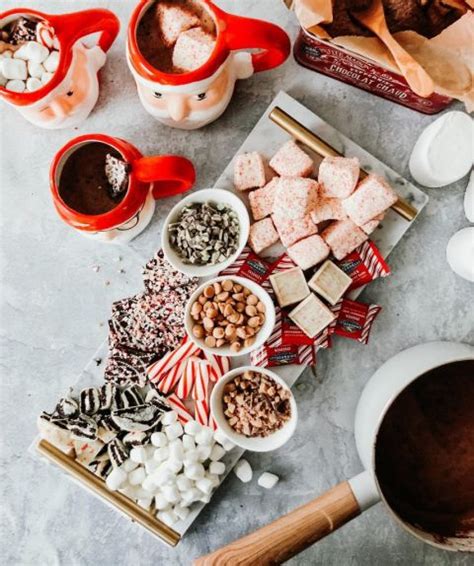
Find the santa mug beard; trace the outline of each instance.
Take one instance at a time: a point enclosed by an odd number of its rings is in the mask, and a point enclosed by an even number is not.
[[[198,129],[217,119],[226,109],[232,97],[237,79],[249,78],[253,73],[253,69],[250,54],[246,53],[236,53],[230,55],[214,75],[205,80],[189,84],[177,86],[162,85],[146,81],[133,71],[137,84],[137,88],[140,99],[147,112],[162,123],[168,126],[187,130]]]
[[[105,65],[106,55],[99,46],[87,47],[78,42],[73,48],[73,57],[71,65],[66,77],[47,97],[30,106],[18,107],[19,112],[30,122],[45,129],[61,129],[78,126],[87,118],[98,100],[99,90],[98,71]]]

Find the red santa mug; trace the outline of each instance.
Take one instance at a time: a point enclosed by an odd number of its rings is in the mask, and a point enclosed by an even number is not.
[[[151,220],[155,206],[155,200],[182,193],[190,189],[195,181],[195,170],[192,162],[182,156],[168,155],[144,157],[137,148],[125,140],[102,134],[87,134],[71,140],[58,151],[53,160],[50,170],[50,184],[54,206],[62,220],[85,236],[109,243],[126,243],[139,234]],[[115,167],[115,179],[121,177],[119,190],[114,195],[105,168],[106,164],[111,167]]]
[[[22,19],[28,20],[19,34],[23,32],[24,36],[19,45],[6,42],[2,44],[0,56],[0,96],[19,111],[28,121],[43,128],[54,129],[76,126],[85,120],[96,104],[99,94],[98,71],[105,64],[106,54],[118,34],[120,26],[118,19],[110,10],[94,9],[60,15],[50,15],[28,8],[16,8],[0,14],[0,28],[8,37],[8,30]],[[86,46],[82,40],[92,34],[98,34],[96,45]]]
[[[208,0],[189,0],[185,2],[174,2],[170,0],[141,0],[132,14],[128,27],[127,50],[127,61],[136,82],[139,96],[144,107],[154,118],[169,126],[185,129],[195,129],[203,126],[218,118],[225,110],[232,96],[236,80],[250,77],[253,73],[267,70],[278,66],[286,60],[290,52],[290,40],[285,31],[272,23],[233,15],[225,12]],[[257,48],[257,52],[249,53],[241,50]],[[167,59],[172,63],[168,69],[165,65]]]

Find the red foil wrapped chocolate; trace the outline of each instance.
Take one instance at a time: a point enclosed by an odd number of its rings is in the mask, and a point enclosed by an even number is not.
[[[343,299],[337,306],[340,310],[335,323],[331,330],[335,334],[358,341],[364,344],[368,343],[369,337],[373,322],[381,310],[380,306],[372,304],[367,304],[347,299]]]
[[[391,272],[389,267],[382,256],[380,252],[372,241],[368,240],[341,260],[333,260],[340,269],[350,276],[353,281],[348,290],[355,289],[367,284],[380,277],[387,277]]]

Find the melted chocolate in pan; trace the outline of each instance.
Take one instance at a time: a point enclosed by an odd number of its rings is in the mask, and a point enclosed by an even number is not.
[[[407,387],[398,397],[389,409],[380,428],[376,445],[376,472],[382,492],[392,509],[405,521],[433,534],[440,540],[455,536],[466,536],[474,530],[474,359],[450,364],[429,371]]]

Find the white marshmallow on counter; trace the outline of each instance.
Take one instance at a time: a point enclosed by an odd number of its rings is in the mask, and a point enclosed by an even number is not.
[[[43,86],[42,82],[37,78],[33,77],[31,77],[27,79],[26,86],[27,90],[31,92],[37,90]]]
[[[127,459],[122,466],[122,469],[128,473],[132,472],[134,470],[138,467],[138,463],[130,459]]]
[[[176,422],[177,420],[177,414],[173,411],[167,411],[163,416],[161,420],[161,423],[166,426],[170,425]]]
[[[167,510],[169,511],[161,511],[157,513],[156,517],[161,521],[166,524],[166,525],[171,526],[176,523],[178,519],[176,515],[172,510]]]
[[[265,488],[266,489],[271,489],[278,483],[279,479],[280,478],[276,475],[268,472],[263,472],[257,481],[258,485]]]
[[[221,460],[223,456],[224,456],[226,452],[223,447],[218,444],[215,444],[212,449],[211,451],[210,458],[213,462]]]
[[[126,483],[127,479],[127,473],[123,469],[115,467],[109,474],[106,479],[106,485],[111,491],[115,491],[121,488]]]
[[[20,93],[24,92],[25,88],[25,83],[21,80],[13,79],[15,80],[10,80],[6,83],[5,87],[6,89],[11,91]]]
[[[147,474],[145,468],[141,467],[139,467],[129,473],[128,478],[129,483],[132,485],[141,485],[146,478]]]
[[[27,66],[25,61],[17,59],[10,59],[6,58],[1,60],[0,65],[0,70],[4,77],[8,79],[17,80],[26,80],[28,76],[27,70]]]
[[[162,493],[159,493],[155,495],[154,499],[155,503],[155,507],[156,509],[161,511],[170,508],[170,503],[165,497]]]
[[[197,480],[203,477],[204,477],[205,470],[203,465],[200,462],[196,462],[189,465],[190,466],[185,466],[184,473],[188,478],[195,480]]]
[[[202,502],[206,504],[210,502],[211,498],[211,494],[202,494],[198,501]]]
[[[46,60],[51,56],[50,52],[46,46],[34,41],[30,41],[23,44],[14,54],[14,58],[23,60],[28,61],[32,61],[36,63],[41,63]]]
[[[468,227],[460,230],[451,237],[446,248],[446,255],[448,263],[454,272],[461,277],[471,282],[474,282],[474,227]]]
[[[224,462],[212,461],[209,467],[209,470],[211,474],[222,475],[225,471],[225,466]]]
[[[474,170],[471,172],[467,187],[466,188],[464,198],[464,209],[466,217],[470,223],[474,223]]]
[[[179,520],[184,521],[188,516],[190,512],[189,508],[180,506],[181,505],[176,505],[173,509],[174,512],[179,519]]]
[[[240,481],[246,483],[250,482],[253,476],[253,472],[251,467],[247,460],[241,459],[235,466],[233,471]]]
[[[147,459],[147,452],[144,446],[136,446],[138,447],[133,447],[130,452],[130,459],[135,462],[138,463],[144,463]]]
[[[209,478],[205,477],[196,481],[196,487],[205,494],[208,495],[210,494],[213,488],[213,483]]]
[[[473,164],[472,145],[473,127],[473,120],[468,114],[458,111],[452,111],[444,114],[429,125],[420,135],[412,151],[409,163],[410,172],[417,182],[427,187],[442,187],[460,179],[468,173]]]
[[[210,481],[211,481],[214,488],[219,486],[220,484],[220,480],[218,475],[214,473],[208,473],[207,476]]]
[[[59,62],[59,52],[57,51],[52,51],[46,59],[44,60],[43,65],[47,72],[53,73],[57,70]]]
[[[184,430],[188,435],[194,436],[199,433],[202,429],[203,427],[197,422],[198,421],[192,420],[185,423]]]
[[[177,422],[165,427],[165,433],[169,441],[174,440],[180,437],[183,433],[183,429],[182,425],[178,422]]]
[[[167,445],[168,444],[168,440],[166,435],[162,432],[156,432],[151,435],[151,442],[154,446],[159,448]]]

